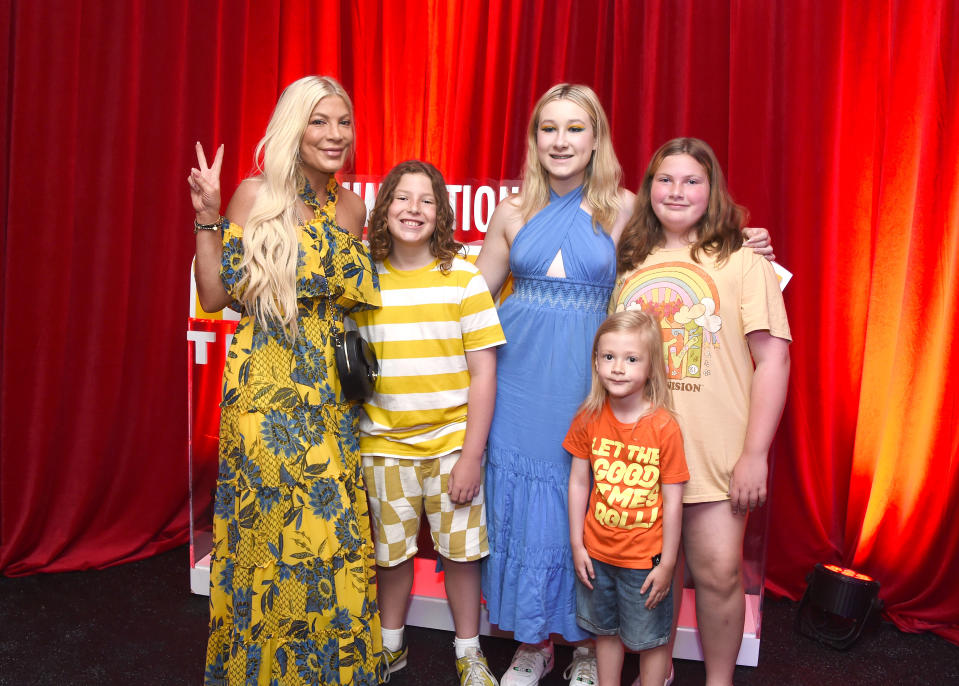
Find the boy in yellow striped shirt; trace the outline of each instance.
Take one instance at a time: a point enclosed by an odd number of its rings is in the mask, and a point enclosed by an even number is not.
[[[495,347],[506,343],[491,296],[479,269],[457,255],[462,246],[453,239],[454,217],[443,177],[433,165],[412,160],[396,166],[384,180],[369,219],[369,247],[378,270],[383,307],[354,315],[363,335],[373,346],[381,367],[374,395],[365,403],[360,422],[360,448],[375,530],[378,594],[384,645],[392,673],[406,665],[407,651],[403,636],[420,517],[426,512],[435,549],[443,561],[447,597],[454,620],[456,664],[461,684],[497,685],[479,648],[480,578],[479,561],[488,554],[483,487],[483,457],[495,399]]]

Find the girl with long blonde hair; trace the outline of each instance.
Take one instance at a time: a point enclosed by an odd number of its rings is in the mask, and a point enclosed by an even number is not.
[[[486,484],[490,554],[483,566],[483,590],[491,620],[522,642],[501,682],[505,686],[533,685],[553,667],[552,633],[577,642],[591,637],[575,621],[575,577],[570,550],[566,503],[570,457],[560,444],[570,422],[589,389],[588,358],[593,335],[603,319],[615,277],[615,245],[632,208],[633,194],[620,187],[621,169],[612,146],[609,123],[596,94],[588,86],[568,83],[553,86],[535,104],[527,131],[527,153],[521,193],[502,202],[494,211],[477,264],[495,294],[512,272],[513,290],[499,311],[508,344],[498,350],[496,404],[488,444]],[[578,648],[569,672],[572,684],[585,683],[595,675],[595,660],[589,647]]]

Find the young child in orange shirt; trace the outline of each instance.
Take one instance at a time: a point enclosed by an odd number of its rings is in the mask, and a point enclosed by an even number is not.
[[[688,478],[681,432],[672,414],[659,325],[641,310],[615,313],[600,326],[593,343],[592,390],[574,419],[563,444],[573,457],[570,474],[568,503],[571,547],[577,579],[577,622],[595,635],[599,686],[620,685],[624,648],[640,652],[641,683],[663,684],[670,668],[669,641],[673,611],[671,584],[677,560],[682,519],[683,484]]]

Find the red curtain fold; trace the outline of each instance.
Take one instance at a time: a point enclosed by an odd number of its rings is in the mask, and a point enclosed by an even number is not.
[[[345,83],[357,107],[357,175],[381,175],[402,158],[421,157],[437,163],[451,184],[518,178],[526,151],[525,128],[531,106],[544,90],[561,79],[590,83],[607,107],[627,186],[634,188],[653,149],[671,136],[692,135],[707,139],[723,161],[734,196],[751,210],[753,225],[769,226],[780,261],[797,275],[785,292],[795,338],[789,402],[775,449],[767,588],[796,598],[816,561],[848,564],[879,579],[889,615],[905,630],[934,630],[959,643],[959,540],[952,525],[959,514],[955,379],[959,242],[959,9],[947,0],[758,3],[747,0],[651,2],[507,2],[500,0],[377,2],[87,2],[0,0],[0,93],[0,196],[5,227],[0,241],[0,572],[10,575],[100,567],[140,558],[186,540],[186,379],[184,353],[192,238],[185,176],[193,161],[192,142],[226,145],[223,186],[229,190],[252,169],[252,152],[282,87],[305,73],[329,73]]]

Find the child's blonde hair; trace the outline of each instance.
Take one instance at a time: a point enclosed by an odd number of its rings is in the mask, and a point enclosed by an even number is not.
[[[651,315],[641,310],[635,309],[615,313],[606,319],[597,330],[592,347],[591,368],[592,379],[590,392],[580,408],[581,412],[592,415],[598,414],[607,400],[607,392],[598,375],[596,365],[600,339],[604,334],[612,332],[635,331],[649,360],[649,371],[643,391],[646,399],[650,402],[650,413],[661,407],[672,414],[674,410],[667,383],[666,368],[662,337],[658,321]]]

